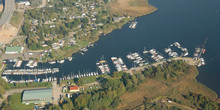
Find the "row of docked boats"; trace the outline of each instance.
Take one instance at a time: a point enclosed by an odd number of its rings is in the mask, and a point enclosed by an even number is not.
[[[206,50],[205,47],[207,40],[207,38],[206,38],[202,46],[203,47],[199,47],[195,48],[194,56],[194,60],[198,60],[199,61],[198,65],[199,67],[205,65],[205,61],[204,58],[201,58],[202,55],[205,54]]]
[[[21,79],[22,80],[11,80],[9,79],[5,76],[3,76],[3,80],[4,79],[9,83],[13,83],[11,84],[16,83],[26,83],[39,82],[48,82],[57,81],[57,78],[55,77],[42,78],[38,78],[25,80]]]
[[[143,66],[149,63],[145,60],[145,59],[141,57],[139,53],[135,52],[136,53],[131,53],[126,56],[128,59],[132,61],[135,65],[133,66]]]
[[[99,74],[98,72],[92,72],[81,74],[80,72],[76,75],[71,75],[73,74],[65,76],[64,76],[59,79],[62,80],[67,80],[77,78],[87,77],[100,75]]]
[[[52,74],[59,72],[59,68],[48,68],[46,69],[16,69],[10,70],[12,69],[6,70],[4,70],[3,75],[36,75],[45,74],[54,73]]]
[[[165,53],[167,53],[169,57],[175,57],[173,58],[178,57],[178,53],[174,51],[170,48],[169,47],[164,49]]]
[[[147,55],[148,53],[152,55],[150,57],[156,62],[158,62],[164,60],[164,58],[160,53],[159,55],[159,51],[158,53],[156,49],[151,49],[148,51],[144,50],[143,53],[143,54]]]
[[[169,47],[164,49],[165,53],[167,53],[169,57],[174,57],[174,58],[179,56],[179,54],[170,48],[174,46],[181,50],[182,52],[180,56],[182,57],[185,56],[183,57],[188,56],[189,52],[188,54],[188,49],[181,46],[179,42],[176,42],[172,43]]]
[[[96,63],[96,64],[98,68],[102,74],[110,74],[110,68],[107,62],[104,58],[105,57],[101,58],[101,60]]]
[[[188,56],[188,49],[181,46],[179,42],[175,42],[169,46],[172,46],[170,47],[175,46],[179,49],[183,51],[183,53],[181,53],[181,56]]]
[[[49,64],[53,64],[60,63],[61,64],[65,62],[65,58],[64,60],[52,61],[48,62]],[[68,61],[72,61],[73,57],[68,57],[68,59],[67,57]]]
[[[113,62],[113,63],[115,66],[118,72],[119,71],[124,71],[128,70],[127,66],[125,65],[122,59],[123,58],[111,57],[111,59]]]

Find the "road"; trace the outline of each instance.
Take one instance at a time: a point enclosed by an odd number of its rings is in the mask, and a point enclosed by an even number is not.
[[[52,92],[54,99],[53,101],[52,99],[53,104],[54,104],[58,105],[58,101],[60,97],[60,95],[64,95],[65,94],[61,92],[62,90],[62,86],[56,84],[58,83],[55,81],[53,83],[52,81],[52,86],[53,92]]]
[[[0,20],[0,27],[1,27],[5,24],[9,24],[11,19],[13,15],[14,9],[14,0],[5,0],[5,2],[4,11]]]

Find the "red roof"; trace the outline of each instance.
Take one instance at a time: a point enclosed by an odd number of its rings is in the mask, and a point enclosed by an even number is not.
[[[69,89],[72,90],[79,90],[79,87],[77,86],[70,86]]]

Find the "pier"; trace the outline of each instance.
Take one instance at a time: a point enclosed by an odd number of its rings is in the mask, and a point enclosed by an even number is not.
[[[20,69],[8,70],[4,70],[3,75],[36,75],[47,74],[52,73],[53,74],[59,72],[59,68],[48,68],[46,69]]]

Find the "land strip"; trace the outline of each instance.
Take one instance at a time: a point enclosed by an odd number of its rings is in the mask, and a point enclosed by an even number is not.
[[[178,60],[182,60],[186,61],[189,65],[195,65],[200,61],[196,60],[192,59],[194,58],[184,57],[175,57],[177,58],[168,59],[167,61]],[[143,66],[139,67],[131,68],[128,70],[124,72],[126,72],[131,74],[131,75],[135,73],[137,71],[143,71],[149,66],[147,65],[148,66]],[[155,66],[165,63],[166,61],[160,61],[162,62],[157,62],[150,65],[157,67]]]

